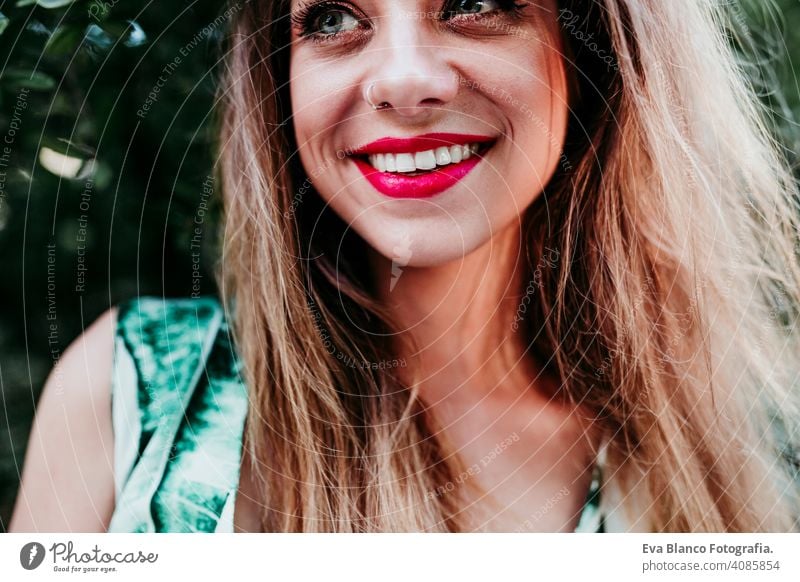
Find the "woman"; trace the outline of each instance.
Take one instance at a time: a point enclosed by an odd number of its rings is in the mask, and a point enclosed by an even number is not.
[[[795,453],[798,283],[795,187],[725,38],[725,25],[737,21],[710,0],[663,2],[612,0],[593,2],[290,0],[246,3],[236,12],[220,95],[223,111],[219,152],[226,212],[221,284],[226,312],[212,299],[130,302],[103,316],[65,355],[45,388],[33,432],[12,530],[154,531],[790,531],[798,527]]]

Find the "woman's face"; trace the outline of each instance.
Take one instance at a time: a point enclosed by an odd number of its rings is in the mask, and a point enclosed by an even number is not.
[[[463,257],[515,222],[541,191],[560,163],[567,120],[567,89],[559,42],[558,17],[554,0],[536,3],[507,0],[292,0],[291,102],[299,155],[310,182],[333,210],[383,256],[410,266],[432,266]]]

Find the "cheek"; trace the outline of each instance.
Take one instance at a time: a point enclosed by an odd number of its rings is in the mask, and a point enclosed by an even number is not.
[[[298,79],[291,82],[291,99],[292,121],[299,157],[309,176],[312,168],[315,164],[314,147],[314,139],[329,122],[325,117],[325,112],[323,108],[315,107],[314,98],[315,93],[308,88],[303,80]]]
[[[540,61],[533,68],[527,69],[535,73],[522,75],[512,81],[510,90],[500,104],[510,124],[513,141],[510,145],[506,174],[509,190],[522,208],[536,198],[556,171],[567,168],[569,162],[562,156],[567,127],[569,106],[564,70],[559,55],[555,54],[544,62]]]
[[[302,54],[303,50],[298,48],[297,55],[293,55],[290,61],[290,89],[292,118],[291,120],[299,152],[297,152],[308,175],[316,175],[331,167],[338,161],[335,140],[330,138],[347,115],[349,106],[346,93],[342,88],[347,85],[347,80],[335,73],[338,68],[305,58]]]

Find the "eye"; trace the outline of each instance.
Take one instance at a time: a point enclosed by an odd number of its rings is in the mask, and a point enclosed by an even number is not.
[[[295,14],[291,18],[293,24],[298,30],[301,36],[310,38],[316,41],[328,40],[341,34],[355,31],[363,26],[362,21],[354,15],[349,8],[336,2],[327,2],[323,1],[304,6]]]
[[[506,17],[517,22],[521,18],[524,10],[531,3],[526,0],[519,2],[512,0],[451,0],[445,2],[445,6],[441,12],[442,20],[447,21],[477,21],[485,18]]]
[[[446,4],[447,8],[443,10],[444,16],[451,17],[460,14],[478,14],[491,12],[503,8],[502,3],[498,0],[455,0]]]
[[[351,14],[342,10],[328,10],[319,16],[316,21],[318,25],[315,30],[324,35],[331,35],[346,31],[355,29],[358,25],[358,20]]]

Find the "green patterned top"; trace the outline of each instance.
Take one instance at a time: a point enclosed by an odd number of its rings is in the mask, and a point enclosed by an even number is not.
[[[108,532],[233,532],[233,512],[238,485],[248,394],[240,375],[240,362],[236,355],[220,303],[215,298],[167,299],[144,297],[120,304],[118,308],[112,387],[112,415],[114,435],[116,505]],[[591,487],[575,532],[630,531],[629,524],[615,512],[610,513],[603,508],[600,497],[605,449],[603,448],[594,469]],[[604,500],[608,488],[602,487]]]

